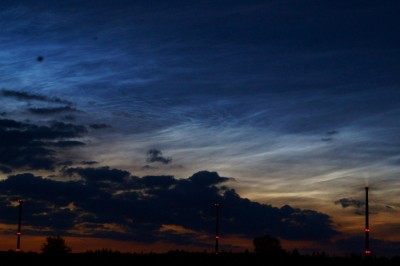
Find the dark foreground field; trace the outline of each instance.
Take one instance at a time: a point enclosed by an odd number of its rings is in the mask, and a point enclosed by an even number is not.
[[[232,266],[239,265],[247,265],[251,266],[264,265],[272,266],[277,265],[316,265],[320,266],[339,265],[350,265],[354,266],[361,265],[376,265],[382,266],[391,265],[396,266],[400,265],[400,257],[389,258],[372,258],[365,260],[361,256],[333,257],[322,255],[307,255],[289,254],[281,256],[274,256],[250,253],[231,253],[217,254],[176,252],[172,252],[164,254],[127,254],[111,252],[92,252],[76,254],[56,255],[46,255],[33,253],[0,252],[0,265],[4,266],[13,265],[22,265],[37,266],[53,265],[51,266],[64,265],[74,266],[83,265],[110,265],[114,266],[125,265],[158,265],[162,266],[175,265],[192,265],[196,266],[219,265],[228,265]]]

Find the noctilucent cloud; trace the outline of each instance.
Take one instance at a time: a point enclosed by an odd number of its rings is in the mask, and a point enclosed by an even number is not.
[[[398,33],[400,5],[397,1],[333,1],[329,2],[283,1],[58,1],[3,1],[0,5],[0,187],[1,193],[0,238],[6,239],[15,232],[16,200],[25,199],[25,234],[39,236],[58,234],[69,237],[96,237],[105,241],[128,241],[141,244],[174,245],[201,250],[213,248],[213,202],[221,202],[221,244],[225,250],[240,251],[251,248],[251,239],[266,234],[280,238],[284,245],[310,251],[323,247],[332,252],[363,252],[364,185],[370,185],[371,229],[371,248],[375,254],[394,254],[400,245],[399,220],[400,126],[400,37]]]

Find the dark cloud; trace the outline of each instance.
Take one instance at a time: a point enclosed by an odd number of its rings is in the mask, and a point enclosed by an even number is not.
[[[133,117],[133,115],[127,112],[119,111],[121,112],[112,112],[113,115],[122,117],[129,118]]]
[[[56,165],[60,166],[72,166],[73,164],[73,162],[71,161],[63,161],[65,162],[61,162]]]
[[[340,204],[343,208],[352,207],[360,208],[364,206],[364,201],[357,200],[355,199],[347,198],[343,198],[333,202],[336,204]]]
[[[11,221],[15,220],[15,208],[10,206],[10,202],[24,199],[24,223],[35,227],[36,229],[30,230],[42,235],[41,229],[48,228],[53,232],[58,232],[72,228],[80,213],[73,210],[73,202],[80,202],[95,197],[101,196],[101,192],[88,186],[83,186],[77,182],[59,182],[39,177],[28,173],[11,176],[0,182],[0,191],[2,191],[2,208],[6,210],[0,219],[1,222],[14,223]]]
[[[12,171],[12,169],[4,166],[0,166],[0,172],[7,174],[11,173]]]
[[[153,170],[158,168],[148,165],[143,166],[141,169],[146,170]]]
[[[328,142],[333,140],[333,136],[339,134],[339,132],[335,130],[332,130],[328,131],[325,133],[325,137],[321,138],[322,141]]]
[[[91,165],[98,164],[98,162],[96,161],[81,161],[80,164],[87,165]]]
[[[154,149],[150,149],[147,153],[147,162],[153,163],[154,162],[159,162],[165,164],[169,164],[172,160],[172,158],[167,158],[162,156],[162,152],[160,150]]]
[[[73,121],[77,118],[75,116],[71,115],[66,115],[62,118],[65,120],[69,121]]]
[[[53,169],[57,163],[56,160],[57,149],[61,147],[71,147],[79,145],[83,145],[83,143],[74,139],[84,136],[87,131],[83,126],[59,122],[52,122],[47,125],[38,125],[6,119],[0,119],[0,162],[3,166],[11,168],[40,169]]]
[[[116,182],[120,183],[124,181],[124,179],[130,176],[130,173],[126,171],[117,169],[112,169],[108,167],[90,168],[83,168],[79,167],[77,168],[69,168],[64,170],[64,175],[70,176],[77,175],[87,182],[99,183],[102,182]]]
[[[27,202],[31,200],[47,201],[50,205],[52,203],[61,206],[65,206],[74,201],[79,201],[88,198],[101,195],[101,192],[96,190],[97,189],[88,186],[84,186],[78,182],[68,181],[70,182],[62,182],[44,178],[28,173],[13,175],[0,182],[0,188],[3,192],[8,191],[5,195],[10,199],[22,199]]]
[[[48,144],[52,146],[67,148],[69,147],[82,146],[86,144],[80,141],[74,141],[68,140],[66,141],[60,141],[49,143]]]
[[[90,124],[89,127],[93,129],[100,129],[111,128],[111,125],[103,124]]]
[[[335,130],[330,130],[332,131],[328,131],[327,130],[326,135],[330,135],[330,136],[338,134],[339,132]]]
[[[365,213],[364,209],[365,203],[364,201],[354,199],[350,198],[343,198],[333,202],[337,205],[341,205],[342,208],[346,208],[350,207],[353,208],[353,213],[357,215],[363,216]],[[379,206],[370,206],[370,214],[375,214],[379,211],[382,211],[382,208]]]
[[[75,108],[68,106],[64,106],[60,107],[56,107],[40,108],[29,108],[28,110],[32,113],[38,115],[49,115],[62,113],[67,112],[77,112],[79,111]]]
[[[132,176],[126,171],[104,167],[99,168],[69,168],[65,172],[70,175],[77,175],[85,181],[72,181],[64,182],[47,179],[27,173],[11,176],[0,182],[1,206],[2,215],[0,221],[4,223],[14,223],[15,209],[8,202],[23,198],[26,202],[24,223],[40,233],[40,229],[47,228],[51,231],[63,231],[66,235],[71,234],[67,231],[79,227],[91,236],[133,240],[141,242],[152,242],[160,240],[170,241],[178,244],[191,243],[201,246],[205,243],[200,236],[206,234],[212,234],[215,221],[215,211],[213,205],[216,201],[221,205],[221,235],[239,235],[250,238],[268,233],[275,236],[291,240],[305,240],[326,241],[338,234],[334,229],[329,216],[312,210],[303,210],[286,206],[278,208],[256,202],[240,197],[234,190],[221,185],[230,178],[221,177],[215,172],[202,171],[186,179],[177,179],[172,176],[146,176],[141,178]],[[112,224],[123,229],[125,233],[104,231],[104,224]],[[167,224],[183,228],[188,232],[181,232],[170,229],[162,230]],[[103,186],[104,182],[108,182],[109,186]]]
[[[68,104],[68,105],[72,104],[71,102],[55,97],[50,97],[39,94],[33,93],[28,93],[28,92],[12,90],[2,89],[1,94],[6,97],[14,98],[20,100],[33,100],[46,102],[53,103]]]
[[[7,119],[0,119],[0,128],[21,128],[23,127],[23,123],[18,122],[13,120]]]
[[[138,183],[139,183],[145,188],[169,188],[177,183],[177,180],[172,176],[145,176],[139,180]]]
[[[220,177],[217,172],[200,171],[191,176],[189,179],[192,183],[201,186],[206,186],[215,185],[225,182],[231,179],[230,178],[222,177]]]

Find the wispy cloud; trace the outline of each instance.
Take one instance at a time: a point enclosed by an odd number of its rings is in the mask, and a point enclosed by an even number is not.
[[[60,107],[56,107],[38,108],[31,108],[27,109],[33,114],[40,115],[49,115],[63,113],[68,112],[66,113],[73,112],[77,112],[79,111],[75,108],[68,106],[64,106]]]
[[[8,97],[14,98],[20,100],[33,100],[46,102],[53,103],[68,104],[68,105],[72,104],[72,103],[66,100],[61,99],[57,97],[50,97],[39,94],[21,91],[3,89],[2,88],[1,92],[3,96]]]

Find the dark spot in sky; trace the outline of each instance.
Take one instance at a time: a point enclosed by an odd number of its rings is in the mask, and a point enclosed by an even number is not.
[[[38,56],[37,59],[37,61],[42,62],[44,59],[44,57],[42,56]]]

